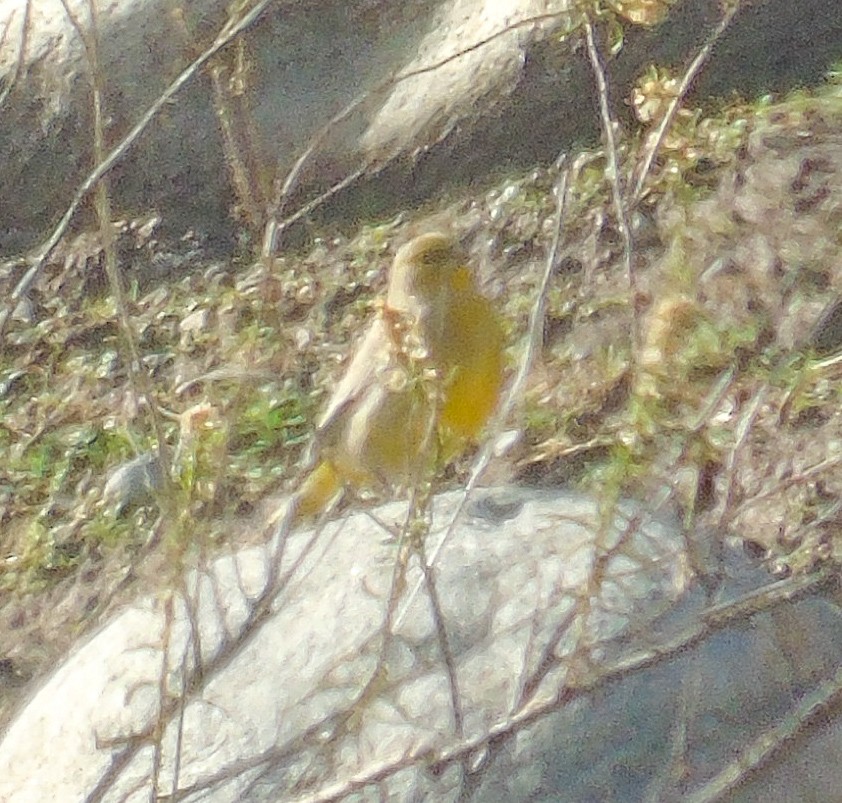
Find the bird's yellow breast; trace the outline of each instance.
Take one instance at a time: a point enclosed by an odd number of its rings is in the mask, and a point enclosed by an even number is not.
[[[439,424],[444,441],[448,438],[466,441],[475,441],[497,404],[503,384],[504,364],[504,334],[495,310],[489,300],[477,294],[459,294],[452,304],[442,338],[430,344],[433,360],[437,366],[443,382],[443,399]]]

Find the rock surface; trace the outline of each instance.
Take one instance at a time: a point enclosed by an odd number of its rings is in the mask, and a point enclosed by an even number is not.
[[[190,228],[227,243],[235,227],[230,215],[234,199],[209,73],[216,71],[220,85],[232,87],[227,100],[234,130],[249,137],[241,152],[254,170],[253,202],[269,205],[273,177],[282,179],[324,126],[349,103],[362,102],[321,140],[301,174],[287,213],[357,169],[367,168],[374,175],[336,198],[331,213],[346,220],[392,213],[439,193],[448,182],[481,180],[496,169],[551,159],[572,142],[595,138],[598,131],[591,71],[572,41],[557,41],[568,22],[568,0],[520,0],[504,3],[481,0],[395,2],[391,0],[334,0],[273,4],[243,35],[243,62],[229,48],[182,88],[110,175],[115,214],[144,215],[154,208],[177,237]],[[90,79],[85,50],[60,1],[0,1],[0,85],[8,94],[1,97],[0,148],[6,157],[0,167],[0,255],[10,255],[35,244],[57,221],[93,164]],[[123,0],[98,8],[98,57],[103,75],[108,147],[114,147],[181,71],[212,42],[227,20],[227,2],[203,0],[178,15],[165,0]],[[699,94],[753,93],[817,79],[842,52],[842,23],[835,0],[769,1],[746,4],[697,85]],[[667,23],[651,31],[630,27],[622,52],[609,65],[613,99],[621,113],[630,84],[646,64],[685,64],[719,15],[717,0],[683,0],[673,9]],[[68,3],[82,30],[91,32],[86,0]],[[396,73],[412,74],[405,81],[383,85]]]
[[[0,798],[15,803],[49,800],[147,800],[154,776],[161,794],[172,791],[177,748],[179,800],[609,800],[688,799],[750,744],[835,672],[842,654],[842,618],[836,608],[817,597],[718,626],[705,626],[710,601],[691,577],[683,539],[673,521],[651,518],[629,503],[607,518],[590,499],[567,493],[518,489],[478,493],[439,555],[435,580],[454,674],[449,678],[428,594],[411,595],[419,574],[414,558],[390,638],[384,642],[384,624],[396,553],[392,524],[400,528],[407,514],[401,502],[288,537],[283,547],[251,548],[223,558],[186,583],[190,594],[142,600],[124,610],[68,658],[25,705],[0,742]],[[815,738],[787,748],[734,799],[794,800],[806,790],[833,789],[836,762],[826,760],[836,731],[826,721]],[[431,551],[461,496],[456,492],[435,499]],[[731,566],[726,586],[731,597],[769,579]],[[163,727],[160,754],[152,748],[158,721]]]

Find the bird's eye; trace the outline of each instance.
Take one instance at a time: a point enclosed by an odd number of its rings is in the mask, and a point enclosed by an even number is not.
[[[448,254],[448,250],[443,248],[437,248],[425,252],[421,258],[422,264],[426,267],[433,267],[447,263]]]

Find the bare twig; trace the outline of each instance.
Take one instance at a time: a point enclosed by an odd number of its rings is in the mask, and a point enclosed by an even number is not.
[[[0,93],[0,108],[5,103],[15,86],[23,68],[29,31],[29,25],[31,17],[31,12],[32,0],[26,0],[21,27],[20,40],[18,52],[13,69],[7,79],[5,85]],[[14,10],[7,19],[4,27],[2,39],[0,39],[0,47],[5,41],[6,33],[8,32],[15,14]]]
[[[842,456],[834,456],[808,467],[783,479],[772,488],[743,501],[728,515],[726,521],[730,522],[743,513],[748,509],[779,495],[788,488],[803,484],[815,477],[821,475],[842,464]]]
[[[780,718],[777,723],[751,741],[740,750],[732,761],[700,788],[683,798],[690,803],[707,803],[725,798],[729,792],[739,785],[752,770],[758,768],[789,743],[799,736],[810,723],[828,709],[837,708],[842,695],[842,668],[832,677],[802,697],[798,698],[788,713]]]
[[[636,205],[642,198],[647,180],[655,158],[671,126],[693,83],[711,55],[713,48],[728,28],[741,7],[741,0],[731,0],[726,6],[723,16],[688,67],[676,92],[675,96],[670,102],[655,134],[647,144],[644,154],[636,171],[637,175],[630,197],[631,206]]]
[[[214,105],[222,139],[223,150],[235,192],[240,202],[246,223],[251,232],[258,235],[263,227],[266,206],[260,192],[253,164],[248,164],[250,154],[246,152],[235,128],[230,93],[226,86],[225,67],[221,62],[214,65],[210,71],[213,93]]]
[[[455,733],[458,738],[464,738],[464,721],[456,667],[445,624],[444,616],[435,580],[435,567],[427,563],[423,540],[418,550],[418,554],[425,581],[425,588],[428,594],[433,611],[433,616],[442,657],[448,677],[449,686],[454,722]]]
[[[634,268],[631,230],[628,217],[628,207],[626,203],[624,181],[621,174],[615,132],[616,124],[611,114],[605,70],[596,44],[593,26],[588,20],[584,25],[585,36],[590,63],[596,80],[603,137],[606,154],[608,176],[610,183],[615,214],[623,245],[623,262],[630,289],[633,326],[632,339],[635,346],[635,352],[639,355],[640,339],[640,326],[638,308],[638,291],[636,273]]]
[[[737,485],[737,467],[739,459],[758,414],[767,394],[767,386],[760,388],[746,408],[737,426],[735,434],[736,441],[728,453],[725,468],[726,488],[719,525],[721,533],[732,516],[732,509],[736,501]]]
[[[11,314],[20,300],[28,291],[40,273],[47,260],[65,233],[71,221],[84,200],[103,177],[109,173],[125,156],[161,111],[168,106],[177,93],[195,77],[210,59],[250,26],[261,16],[274,0],[261,0],[252,9],[233,25],[226,26],[209,47],[179,75],[143,114],[139,121],[123,139],[88,176],[79,187],[66,211],[53,231],[41,247],[31,266],[15,287],[5,307],[0,313],[0,338],[4,337]]]
[[[264,236],[262,258],[271,257],[275,252],[279,236],[284,230],[309,214],[337,194],[349,186],[366,173],[368,166],[363,166],[352,172],[315,198],[298,208],[296,212],[279,221],[270,216],[268,220]]]
[[[147,374],[143,371],[141,358],[132,327],[122,279],[116,257],[110,200],[106,181],[99,181],[96,186],[96,206],[99,225],[103,243],[106,272],[114,299],[123,338],[130,354],[129,374],[136,396],[145,400],[157,444],[157,456],[163,476],[168,479],[170,475],[169,453],[161,419]],[[60,0],[68,17],[83,43],[88,64],[93,106],[94,134],[94,160],[101,163],[105,153],[103,73],[99,62],[97,9],[94,0],[89,0],[89,31],[71,10],[66,0]],[[161,494],[162,509],[168,509],[166,494]]]

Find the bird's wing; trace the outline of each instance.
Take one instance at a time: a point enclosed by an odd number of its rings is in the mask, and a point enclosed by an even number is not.
[[[387,326],[382,317],[378,317],[373,322],[355,352],[342,378],[337,385],[317,426],[317,440],[336,428],[337,424],[370,386],[377,381],[377,376],[388,368],[392,358],[393,344],[388,332]]]

